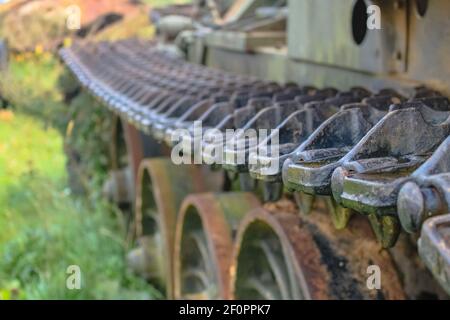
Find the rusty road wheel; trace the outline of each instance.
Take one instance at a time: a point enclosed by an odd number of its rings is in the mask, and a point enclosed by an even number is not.
[[[135,183],[137,176],[140,163],[145,158],[161,156],[168,154],[167,148],[159,144],[151,137],[142,133],[131,124],[125,121],[117,115],[113,115],[110,144],[110,170],[109,177],[104,186],[104,193],[109,199],[117,204],[123,209],[131,208],[135,197]]]
[[[142,161],[138,172],[135,209],[135,217],[136,235],[139,247],[128,254],[128,261],[132,268],[149,280],[169,298],[173,297],[173,261],[172,257],[176,219],[179,208],[183,200],[188,194],[210,190],[220,190],[222,174],[208,171],[204,167],[194,166],[178,166],[173,164],[169,158],[153,158]]]
[[[177,221],[174,257],[175,263],[175,298],[180,299],[229,299],[229,275],[234,232],[240,220],[246,212],[259,206],[259,202],[256,197],[249,193],[222,193],[218,194],[204,193],[205,194],[189,195],[183,203]]]
[[[109,200],[115,203],[123,210],[130,210],[133,201],[134,187],[134,176],[132,167],[130,163],[131,154],[127,145],[125,134],[125,128],[129,126],[119,117],[115,115],[113,117],[111,132],[110,149],[110,169],[108,178],[103,186],[103,193]]]
[[[266,205],[247,214],[241,222],[234,247],[230,281],[232,297],[238,299],[400,299],[404,298],[401,284],[393,263],[387,251],[382,251],[374,238],[370,227],[366,219],[352,219],[347,230],[335,230],[327,213],[323,202],[318,202],[312,210],[314,214],[305,216],[296,214],[297,209],[290,200],[282,200],[274,204]],[[367,286],[367,269],[369,265],[378,265],[381,271],[381,290],[369,290]]]

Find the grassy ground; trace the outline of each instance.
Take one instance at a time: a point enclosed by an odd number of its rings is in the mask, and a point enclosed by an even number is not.
[[[100,202],[94,206],[89,204],[85,199],[72,197],[66,184],[65,161],[62,138],[56,130],[47,127],[40,121],[25,115],[1,112],[0,117],[0,297],[4,299],[12,298],[35,299],[76,299],[153,298],[159,296],[151,287],[141,280],[128,273],[124,264],[124,238],[120,219],[108,205]],[[69,265],[77,265],[81,267],[82,290],[67,290],[66,285],[66,270]]]
[[[3,95],[14,102],[14,108],[19,111],[39,118],[44,121],[46,125],[51,125],[56,126],[59,130],[64,130],[68,111],[62,100],[62,95],[58,87],[58,81],[63,71],[63,67],[53,55],[47,52],[41,53],[24,53],[11,57],[8,72],[3,74],[0,83],[0,89]]]
[[[128,272],[124,263],[125,247],[125,235],[122,218],[116,209],[107,204],[96,195],[84,197],[72,195],[67,181],[65,148],[69,142],[78,148],[87,148],[86,165],[90,172],[89,180],[103,175],[106,163],[104,151],[98,150],[101,138],[97,132],[107,131],[100,125],[104,115],[104,108],[97,107],[85,94],[79,95],[69,106],[63,101],[59,80],[64,73],[64,69],[52,54],[29,54],[13,57],[8,74],[2,78],[1,89],[14,104],[11,109],[0,113],[0,299],[148,299],[160,297],[159,293],[146,283]],[[68,265],[78,265],[81,269],[82,290],[70,290],[66,289],[67,269]],[[80,118],[80,123],[73,125],[71,138],[66,136],[69,119]],[[98,188],[100,181],[92,186]],[[95,148],[87,143],[95,143]]]
[[[62,92],[77,92],[75,83],[55,55],[44,51],[41,46],[36,46],[35,51],[11,56],[9,71],[0,76],[0,91],[13,105],[9,111],[0,111],[0,299],[150,299],[162,297],[150,285],[127,271],[124,261],[125,249],[125,235],[123,219],[117,210],[100,198],[99,191],[108,166],[107,148],[109,121],[109,114],[85,92],[68,101]],[[148,24],[147,12],[144,7],[133,16],[127,17],[123,22],[99,33],[93,38],[99,40],[113,40],[135,35],[148,38],[154,34],[154,28]],[[70,290],[66,288],[67,268],[71,265],[78,265],[81,270],[81,290]],[[67,163],[73,164],[73,154],[82,169],[67,172]],[[153,5],[162,5],[174,1],[170,0],[145,1]],[[81,185],[84,191],[74,195],[70,186]],[[70,154],[71,158],[67,159],[65,154]],[[0,25],[0,34],[4,28]],[[26,30],[30,26],[22,25]]]

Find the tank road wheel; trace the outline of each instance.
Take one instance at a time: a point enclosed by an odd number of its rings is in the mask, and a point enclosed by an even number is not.
[[[175,299],[229,299],[229,271],[234,233],[239,221],[247,211],[259,206],[257,198],[249,193],[223,193],[219,194],[206,193],[188,196],[182,205],[178,219],[176,231],[174,258],[175,262]]]
[[[130,210],[133,201],[134,187],[134,183],[133,170],[130,164],[130,159],[133,158],[126,141],[125,128],[127,125],[121,118],[114,114],[113,118],[111,131],[110,150],[110,170],[108,178],[103,187],[103,192],[108,199],[118,205],[123,210]]]
[[[173,297],[173,256],[169,253],[173,252],[176,217],[180,206],[183,200],[188,194],[208,190],[219,190],[221,182],[221,175],[210,173],[207,176],[202,167],[196,166],[178,166],[173,164],[169,158],[153,158],[142,161],[137,176],[135,211],[136,236],[139,247],[128,254],[128,264],[137,272],[149,280],[169,298]]]
[[[349,229],[336,231],[327,215],[324,203],[316,204],[311,215],[297,215],[296,209],[290,201],[282,200],[277,203],[254,210],[246,215],[240,224],[233,252],[230,282],[232,297],[239,299],[403,299],[404,296],[399,278],[389,255],[386,251],[382,251],[373,236],[368,222],[364,219],[353,218],[349,223]],[[369,276],[367,267],[371,265],[378,265],[381,271],[381,290],[369,290],[367,285]]]
[[[143,133],[117,115],[113,115],[110,144],[110,157],[111,167],[109,177],[104,186],[104,194],[122,209],[131,209],[135,196],[135,183],[140,162],[145,158],[161,156],[167,154],[167,151],[151,137]]]

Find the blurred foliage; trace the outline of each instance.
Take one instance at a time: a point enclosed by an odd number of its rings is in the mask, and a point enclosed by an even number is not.
[[[69,162],[69,172],[74,169],[78,172],[71,172],[74,178],[79,179],[79,181],[73,181],[71,185],[78,183],[93,199],[97,199],[101,197],[101,187],[107,175],[108,170],[110,166],[109,155],[109,144],[111,137],[112,117],[110,113],[86,92],[81,92],[71,101],[69,114],[71,121],[66,132],[66,150],[68,155],[72,157]]]
[[[0,11],[0,37],[7,36],[10,45],[16,52],[11,58],[8,72],[0,77],[0,91],[11,102],[12,110],[0,112],[0,299],[96,299],[157,298],[161,295],[144,281],[128,272],[124,263],[126,223],[116,208],[101,199],[100,190],[109,166],[109,144],[112,115],[92,97],[81,89],[71,73],[61,64],[56,56],[48,51],[49,47],[66,34],[60,30],[61,20],[55,13],[61,14],[61,7],[47,8],[47,14],[6,15]],[[108,27],[92,37],[96,40],[116,40],[131,36],[152,37],[155,30],[148,23],[147,8],[143,8],[126,16],[120,23]],[[73,264],[79,265],[82,273],[82,290],[66,290],[66,267]],[[144,1],[153,5],[161,5],[175,2],[170,0]],[[73,196],[78,186],[88,197]],[[67,37],[63,43],[70,44],[71,40]]]
[[[109,164],[109,151],[108,146],[111,121],[111,114],[104,108],[89,94],[80,90],[79,84],[70,72],[51,54],[46,52],[42,54],[26,53],[14,56],[9,67],[9,71],[0,81],[0,87],[3,93],[14,106],[16,111],[29,114],[39,118],[48,126],[56,128],[62,135],[66,136],[65,148],[69,157],[68,167],[69,173],[73,174],[72,178],[76,179],[75,184],[79,184],[83,193],[91,195],[96,199],[100,196],[99,191],[107,172]],[[77,158],[75,162],[71,161],[73,157]],[[70,167],[78,164],[77,168]]]
[[[123,21],[119,23],[111,25],[111,26],[99,32],[91,38],[99,41],[106,40],[111,41],[115,41],[127,38],[132,34],[133,36],[145,39],[149,39],[153,37],[155,30],[153,25],[149,24],[147,13],[148,13],[146,9],[141,9],[136,13],[125,16]]]
[[[20,54],[12,57],[8,73],[0,80],[1,90],[13,105],[12,111],[2,111],[0,118],[0,228],[0,297],[6,299],[90,299],[156,298],[161,296],[151,286],[127,271],[124,260],[126,227],[122,217],[115,208],[103,201],[100,196],[100,190],[108,168],[108,149],[111,115],[91,96],[80,89],[72,74],[52,55],[44,52]],[[80,265],[82,272],[82,290],[66,290],[65,283],[67,266],[73,264]],[[74,197],[67,185],[68,178],[80,184],[88,198]],[[73,154],[78,161],[70,161]]]
[[[73,198],[65,183],[64,156],[62,152],[63,141],[61,135],[55,130],[44,126],[41,121],[22,115],[0,117],[0,208],[0,298],[7,299],[145,299],[159,297],[159,293],[144,281],[127,272],[124,261],[125,250],[123,221],[118,211],[102,201],[96,201],[95,205],[82,198]],[[67,267],[74,264],[80,266],[82,277],[82,290],[68,290],[65,285],[67,276],[66,271]]]
[[[30,0],[26,1],[16,1],[12,2],[8,5],[0,5],[0,38],[6,38],[10,47],[13,52],[31,52],[37,50],[55,51],[63,42],[65,38],[75,36],[76,31],[68,29],[66,21],[69,13],[68,8],[74,5],[80,9],[80,19],[83,26],[87,26],[103,16],[107,14],[115,13],[130,18],[134,17],[140,19],[141,16],[147,17],[148,10],[148,6],[126,0]],[[126,32],[128,26],[124,24],[122,33],[134,34],[138,30],[132,28]],[[139,28],[145,29],[149,24],[147,19],[147,26],[139,25]],[[143,31],[143,34],[149,34],[149,32]],[[140,31],[135,35],[139,36]]]
[[[69,34],[69,30],[65,26],[65,7],[53,6],[55,7],[41,6],[28,4],[28,8],[9,14],[5,13],[1,20],[1,24],[0,28],[2,37],[8,40],[9,47],[17,51],[33,51],[36,47],[43,46],[47,49],[55,47],[58,41],[62,39],[65,35]]]
[[[32,174],[36,172],[46,177],[50,181],[54,182],[65,177],[65,173],[64,167],[65,163],[65,158],[62,152],[62,139],[57,131],[48,127],[36,125],[36,121],[29,117],[21,117],[16,115],[10,111],[1,111],[0,116],[0,186],[0,205],[4,205],[8,200],[6,193],[9,187],[14,187],[18,177],[27,174]],[[9,234],[4,232],[0,234],[0,243],[3,237],[9,238]],[[32,139],[34,143],[30,143],[30,139]],[[16,130],[14,130],[14,126],[17,126]],[[1,212],[7,208],[2,208]],[[5,223],[0,223],[1,227]]]
[[[8,72],[3,74],[0,80],[0,89],[3,95],[9,99],[15,106],[18,111],[24,112],[40,118],[48,125],[56,126],[63,133],[68,119],[67,107],[63,102],[63,97],[61,93],[57,88],[58,80],[64,69],[64,68],[52,54],[45,52],[41,54],[31,53],[22,53],[11,57]]]

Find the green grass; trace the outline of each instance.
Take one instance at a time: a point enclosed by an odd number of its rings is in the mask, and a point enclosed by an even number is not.
[[[30,117],[22,116],[15,116],[12,120],[0,122],[0,211],[0,230],[0,247],[6,240],[14,238],[16,226],[21,224],[15,222],[28,218],[21,215],[13,216],[13,208],[20,212],[24,211],[21,207],[29,204],[27,195],[31,193],[27,186],[34,178],[54,187],[61,188],[65,180],[65,158],[62,152],[62,139],[55,130],[43,127],[40,123]]]
[[[74,82],[53,54],[45,53],[40,55],[28,54],[12,57],[8,73],[0,79],[2,92],[13,104],[12,113],[0,113],[0,299],[150,299],[162,296],[143,280],[130,273],[125,266],[124,257],[126,253],[124,224],[121,214],[112,206],[104,202],[99,196],[99,188],[105,175],[108,162],[105,145],[108,122],[107,112],[85,93],[78,95],[69,105],[64,102],[62,91],[71,92]],[[74,196],[69,188],[66,167],[67,159],[64,152],[68,147],[80,151],[83,166],[80,175],[92,182],[86,196]],[[70,290],[66,288],[67,269],[68,265],[78,265],[81,269],[82,290]],[[66,136],[68,124],[71,119],[75,121],[70,135]]]
[[[2,79],[0,79],[0,88],[3,95],[8,97],[9,100],[14,102],[16,110],[39,117],[47,125],[56,126],[59,130],[63,131],[68,117],[68,107],[62,102],[63,98],[58,86],[60,77],[64,73],[64,69],[55,56],[46,52],[38,55],[29,53],[22,54],[12,57],[9,66],[8,72],[2,75]]]
[[[8,72],[0,79],[0,90],[14,105],[14,110],[34,117],[42,121],[44,125],[55,128],[65,139],[66,146],[71,152],[75,151],[81,158],[82,166],[77,168],[76,176],[71,175],[71,184],[75,179],[77,184],[82,184],[83,189],[90,188],[82,192],[97,197],[103,180],[106,176],[109,165],[109,135],[111,123],[111,114],[90,95],[84,91],[77,95],[68,104],[64,100],[64,93],[76,92],[78,83],[74,77],[58,60],[55,55],[46,52],[38,55],[29,53],[13,56],[10,63]]]
[[[89,95],[83,92],[68,102],[69,93],[76,93],[78,84],[53,53],[35,51],[11,56],[9,71],[0,76],[0,91],[13,105],[13,116],[0,112],[0,299],[148,299],[162,297],[154,288],[128,271],[124,261],[126,251],[124,219],[116,208],[101,199],[99,191],[107,172],[109,164],[108,153],[110,114]],[[147,11],[140,16],[124,21],[123,25],[98,35],[106,39],[128,37],[128,32],[150,37],[153,33],[153,27],[148,25]],[[78,265],[81,269],[82,290],[66,289],[67,269],[69,265]],[[159,6],[175,1],[157,0],[148,2]],[[75,153],[77,161],[75,171],[72,158]],[[76,187],[81,184],[83,191],[79,193]],[[66,153],[71,155],[70,162],[66,157]],[[66,170],[69,161],[71,171]],[[26,31],[28,26],[19,26]]]
[[[99,201],[94,206],[84,199],[72,197],[66,185],[65,162],[62,137],[56,130],[46,127],[41,121],[19,114],[8,120],[0,120],[0,297],[5,298],[36,299],[144,299],[158,297],[158,293],[146,283],[128,272],[124,264],[124,234],[120,218],[110,206]],[[82,290],[70,290],[66,288],[66,270],[69,265],[77,265],[81,267]]]

